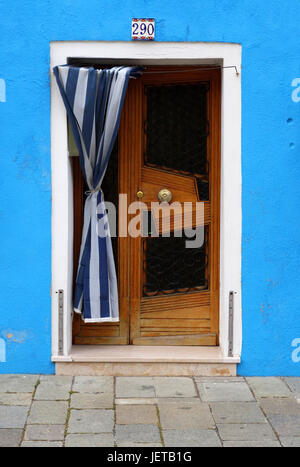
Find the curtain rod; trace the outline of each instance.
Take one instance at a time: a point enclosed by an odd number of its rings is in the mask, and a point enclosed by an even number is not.
[[[192,69],[194,70],[172,70],[167,72],[170,73],[181,73],[193,71],[199,71],[217,69],[221,69],[234,68],[236,73],[236,76],[239,76],[239,72],[237,66],[233,65],[231,66],[213,66],[205,68],[206,67],[196,68]],[[162,70],[157,70],[159,71],[147,71],[147,74],[161,74],[166,72]],[[147,70],[147,67],[143,67],[143,69]]]
[[[215,69],[225,69],[234,68],[236,73],[236,76],[239,76],[240,72],[239,73],[238,68],[235,64],[231,66],[215,66],[207,67],[195,68],[192,70],[176,70],[168,71],[168,73],[181,73],[193,71],[205,71]],[[163,70],[158,70],[156,71],[147,71],[147,74],[161,74],[166,72]],[[130,76],[130,79],[136,79],[138,78],[134,76]],[[147,67],[142,67],[141,66],[142,70],[147,70]],[[54,74],[52,70],[50,70],[50,74]]]

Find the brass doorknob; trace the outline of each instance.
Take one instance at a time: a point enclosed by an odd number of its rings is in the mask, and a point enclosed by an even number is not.
[[[170,202],[172,198],[172,194],[171,191],[165,188],[166,189],[161,189],[158,193],[158,199],[162,202]]]
[[[136,195],[138,199],[139,199],[143,198],[144,194],[140,189],[139,191],[137,191]]]

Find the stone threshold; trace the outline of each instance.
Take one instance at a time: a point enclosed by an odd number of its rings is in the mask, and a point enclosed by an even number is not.
[[[107,346],[77,345],[72,348],[69,356],[53,356],[52,361],[56,363],[56,375],[80,375],[93,376],[98,375],[121,376],[236,376],[236,364],[240,361],[240,357],[225,357],[219,347],[189,346]]]
[[[124,345],[73,345],[70,354],[66,356],[53,355],[51,360],[55,362],[113,362],[119,363],[123,362],[144,363],[234,363],[240,363],[240,357],[236,356],[232,357],[228,357],[224,356],[220,347],[196,346],[146,346]]]

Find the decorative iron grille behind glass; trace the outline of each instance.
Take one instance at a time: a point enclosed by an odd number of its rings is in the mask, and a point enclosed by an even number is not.
[[[143,292],[144,296],[150,296],[160,294],[183,293],[199,290],[205,290],[208,286],[208,230],[206,227],[203,246],[199,248],[185,248],[185,241],[188,239],[184,236],[180,237],[151,237],[143,240],[144,254],[144,281]]]

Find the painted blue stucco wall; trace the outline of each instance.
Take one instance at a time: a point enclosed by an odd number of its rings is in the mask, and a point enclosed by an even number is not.
[[[243,338],[242,362],[237,371],[243,375],[300,375],[300,321],[299,317],[300,299],[300,93],[297,88],[300,82],[300,36],[299,32],[300,12],[296,2],[272,0],[191,0],[187,1],[177,0],[17,0],[10,2],[0,0],[0,247],[0,349],[6,349],[6,355],[0,353],[0,372],[54,373],[54,366],[50,361],[51,315],[50,311],[51,255],[50,91],[49,74],[49,41],[68,40],[130,40],[131,17],[154,17],[156,21],[156,41],[196,41],[235,42],[242,44],[242,166],[243,188],[242,203],[243,213],[242,268]]]

